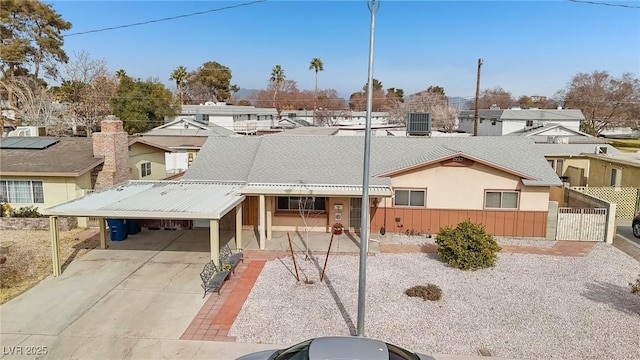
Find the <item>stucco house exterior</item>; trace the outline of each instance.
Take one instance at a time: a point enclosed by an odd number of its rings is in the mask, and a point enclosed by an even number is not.
[[[166,154],[174,153],[176,150],[154,143],[142,137],[133,137],[129,139],[128,150],[128,162],[131,173],[131,178],[135,180],[139,179],[146,180],[159,180],[167,178]]]
[[[478,111],[478,136],[501,136],[517,132],[530,130],[552,124],[561,125],[568,131],[579,132],[580,122],[586,119],[580,110],[566,109],[526,109],[515,108],[511,109],[482,109]],[[468,133],[474,134],[474,110],[462,110],[458,116],[458,129]]]
[[[170,123],[175,121],[184,119],[191,120],[208,125],[216,125],[238,133],[255,133],[259,130],[267,130],[275,126],[277,117],[277,112],[275,108],[257,108],[253,106],[244,106],[228,105],[224,103],[207,102],[200,105],[182,105],[180,113],[176,116],[166,118],[166,122]]]
[[[205,124],[201,122],[186,118],[181,118],[157,127],[138,135],[140,140],[146,143],[165,149],[164,156],[165,171],[167,175],[171,176],[185,171],[196,157],[198,152],[209,136],[226,136],[237,135],[234,131],[228,129],[214,124]]]
[[[9,202],[12,207],[35,206],[41,209],[65,202],[84,195],[88,191],[94,188],[97,175],[103,166],[104,158],[94,155],[92,140],[88,138],[56,138],[42,137],[12,138],[8,137],[0,139],[0,154],[2,161],[0,168],[0,192],[4,201]],[[47,147],[28,145],[35,142]],[[23,144],[14,144],[15,140],[21,140]]]
[[[370,185],[371,231],[402,232],[409,230],[422,233],[436,233],[441,226],[454,225],[468,218],[483,223],[494,235],[546,237],[549,203],[549,188],[563,185],[540,151],[535,150],[533,139],[516,137],[490,138],[444,138],[374,137],[371,144]],[[272,231],[330,231],[332,223],[339,222],[349,229],[358,231],[360,227],[364,138],[360,137],[320,136],[264,136],[260,137],[209,137],[198,157],[183,177],[183,181],[208,181],[241,183],[238,193],[244,195],[243,226],[259,230],[261,244],[270,239]]]

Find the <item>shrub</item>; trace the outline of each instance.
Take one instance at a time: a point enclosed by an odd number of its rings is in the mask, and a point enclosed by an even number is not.
[[[640,275],[638,275],[638,277],[635,282],[636,283],[629,283],[629,284],[631,287],[631,293],[636,295],[640,296]]]
[[[502,249],[497,243],[493,236],[487,233],[483,225],[474,223],[468,219],[463,222],[458,224],[456,228],[445,227],[440,229],[439,233],[436,235],[437,253],[441,258],[451,266],[455,267],[462,270],[474,270],[493,266],[497,257],[497,253]]]
[[[27,218],[35,218],[42,217],[42,216],[39,212],[37,207],[33,206],[29,206],[25,207],[21,207],[17,209],[10,209],[8,214],[12,217]]]
[[[405,295],[412,297],[419,297],[425,300],[436,301],[440,300],[441,296],[441,289],[437,285],[431,284],[427,284],[426,286],[422,285],[413,286],[405,291]]]

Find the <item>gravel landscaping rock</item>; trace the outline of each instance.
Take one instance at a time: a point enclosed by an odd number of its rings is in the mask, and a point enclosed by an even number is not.
[[[415,235],[411,236],[402,234],[388,234],[376,240],[383,244],[403,244],[416,245],[435,244],[435,234],[430,238],[425,235]],[[495,237],[499,245],[506,245],[529,246],[549,248],[556,244],[557,241],[540,240],[523,238]]]
[[[569,257],[500,253],[496,266],[489,269],[465,272],[449,267],[438,260],[435,254],[380,254],[367,258],[367,294],[365,326],[366,336],[381,339],[415,351],[430,353],[477,355],[480,348],[488,349],[493,356],[522,359],[640,359],[640,297],[630,294],[628,285],[640,272],[640,263],[608,244],[598,243],[586,257]],[[319,255],[311,262],[297,256],[299,269],[315,284],[297,283],[291,273],[292,263],[290,258],[272,261],[267,263],[229,333],[239,341],[288,345],[318,336],[355,334],[357,316],[358,276],[358,257],[342,255],[329,258],[325,283],[318,282],[324,257]],[[442,299],[435,303],[403,295],[408,287],[433,283],[442,289]]]

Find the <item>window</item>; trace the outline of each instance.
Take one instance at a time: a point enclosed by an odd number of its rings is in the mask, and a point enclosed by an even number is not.
[[[610,186],[617,186],[619,187],[621,183],[621,170],[619,169],[614,169],[616,168],[612,169],[611,168]]]
[[[549,159],[548,161],[549,165],[553,168],[558,176],[561,177],[563,176],[564,159]]]
[[[298,211],[301,209],[312,211],[324,212],[326,209],[326,202],[324,197],[277,197],[277,210],[284,211]]]
[[[2,180],[0,183],[0,195],[3,201],[11,203],[29,204],[36,203],[44,203],[43,182],[41,181],[17,180]]]
[[[151,163],[149,162],[145,163],[142,163],[141,168],[141,176],[143,177],[151,175]]]
[[[485,191],[485,208],[492,209],[517,209],[518,205],[519,193],[515,191]]]
[[[403,206],[424,207],[426,202],[426,190],[394,190],[394,206]]]
[[[412,352],[397,346],[387,343],[386,343],[389,354],[389,360],[420,360],[416,354]]]
[[[287,349],[281,350],[275,353],[278,355],[272,358],[275,360],[309,360],[309,348],[313,339],[311,339],[295,345]]]
[[[526,122],[526,126],[528,127],[532,127],[533,125],[533,120],[527,120]]]

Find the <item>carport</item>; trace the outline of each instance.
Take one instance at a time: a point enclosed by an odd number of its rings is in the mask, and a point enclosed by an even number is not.
[[[245,184],[232,182],[186,181],[143,181],[137,180],[124,183],[44,210],[42,214],[50,216],[53,269],[53,276],[59,276],[63,270],[59,255],[58,216],[87,217],[99,217],[101,249],[107,249],[107,232],[105,219],[165,219],[188,220],[210,220],[210,251],[212,260],[219,266],[220,229],[219,225],[220,219],[232,210],[235,210],[235,231],[236,247],[242,250],[242,203],[246,197],[237,191]]]

